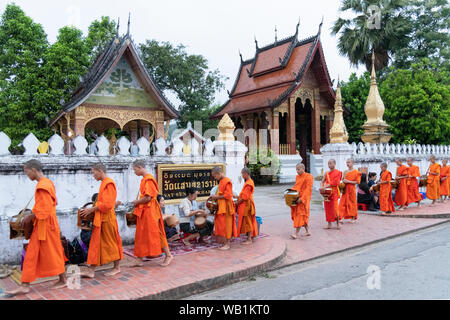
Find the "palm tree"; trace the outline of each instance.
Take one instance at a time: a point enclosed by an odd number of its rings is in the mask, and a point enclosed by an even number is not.
[[[411,4],[411,0],[342,0],[339,11],[343,13],[351,10],[356,16],[352,19],[338,18],[331,30],[333,35],[340,34],[338,41],[338,49],[340,54],[348,57],[352,66],[357,66],[364,63],[369,72],[371,68],[371,52],[375,51],[375,65],[376,71],[388,66],[391,55],[395,50],[407,46],[409,40],[407,35],[411,32],[411,22],[403,14]],[[370,6],[375,6],[379,8],[380,15],[379,28],[369,25],[368,22],[373,20],[373,12]]]

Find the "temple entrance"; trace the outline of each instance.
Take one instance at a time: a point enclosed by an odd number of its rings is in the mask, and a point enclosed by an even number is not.
[[[290,155],[290,144],[289,144],[287,132],[288,132],[288,124],[289,118],[287,113],[280,113],[279,118],[279,143],[280,143],[279,147],[280,151],[280,155]]]
[[[307,98],[304,104],[301,99],[297,98],[295,105],[296,127],[296,148],[299,152],[302,158],[302,162],[309,172],[309,166],[307,153],[312,151],[312,127],[311,122],[312,106],[310,100]]]

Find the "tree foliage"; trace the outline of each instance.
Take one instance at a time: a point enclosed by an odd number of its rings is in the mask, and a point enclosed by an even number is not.
[[[86,44],[88,48],[89,52],[90,61],[93,62],[98,55],[102,50],[106,48],[109,43],[116,35],[116,22],[108,17],[103,15],[100,20],[96,20],[91,23],[88,30],[88,34],[86,38]]]
[[[373,50],[376,56],[376,70],[379,70],[389,65],[389,60],[395,51],[406,46],[409,40],[407,36],[411,31],[411,25],[409,19],[403,14],[410,4],[410,0],[342,0],[339,11],[345,13],[350,11],[356,16],[352,19],[338,18],[331,30],[333,35],[339,34],[338,45],[338,50],[341,55],[347,56],[352,65],[357,66],[361,64],[366,65],[367,70],[371,71],[371,55]],[[379,27],[369,23],[373,20],[374,15],[373,6],[379,8],[380,16]]]
[[[386,106],[385,118],[387,122],[391,126],[390,130],[393,135],[392,142],[399,143],[414,139],[420,144],[450,144],[450,75],[449,71],[436,69],[436,64],[431,64],[429,59],[424,59],[419,63],[413,64],[411,69],[392,69],[392,71],[380,87],[380,93]]]
[[[365,113],[364,108],[368,95],[370,87],[370,74],[367,72],[358,78],[355,73],[351,74],[348,82],[342,84],[341,90],[343,105],[350,110],[350,114],[344,117],[344,121],[349,135],[349,143],[355,142],[356,143],[361,142],[361,136],[364,132],[362,126],[367,119]]]
[[[211,104],[214,98],[216,91],[224,87],[224,78],[218,70],[209,71],[208,62],[202,55],[192,55],[187,53],[183,45],[174,46],[168,42],[158,42],[154,40],[147,40],[140,48],[141,53],[144,64],[159,86],[163,90],[168,90],[174,92],[181,103],[179,110],[182,116],[177,120],[178,127],[185,127],[187,122],[202,121],[204,131],[218,124],[214,121],[208,120],[211,113]]]

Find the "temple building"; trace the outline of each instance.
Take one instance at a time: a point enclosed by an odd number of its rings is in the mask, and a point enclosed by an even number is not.
[[[134,144],[139,137],[145,137],[151,142],[156,139],[167,136],[164,127],[166,122],[179,117],[179,113],[171,104],[158,87],[153,78],[147,71],[137,51],[128,31],[126,35],[119,37],[118,34],[98,56],[79,86],[73,93],[69,101],[63,105],[60,111],[49,123],[65,140],[72,139],[79,135],[85,136],[86,132],[93,132],[99,136],[109,129],[114,128],[127,132]]]
[[[320,147],[330,142],[329,132],[333,121],[333,113],[336,96],[332,88],[332,84],[325,60],[320,38],[322,23],[317,34],[304,40],[298,40],[299,23],[294,36],[278,41],[275,37],[275,42],[262,48],[258,48],[258,43],[255,38],[256,50],[254,58],[244,61],[241,54],[241,61],[237,78],[229,95],[229,100],[210,118],[219,119],[227,113],[234,122],[237,129],[257,129],[259,142],[259,129],[269,129],[268,143],[275,153],[283,155],[291,155],[300,154],[307,165],[308,153],[320,154]]]

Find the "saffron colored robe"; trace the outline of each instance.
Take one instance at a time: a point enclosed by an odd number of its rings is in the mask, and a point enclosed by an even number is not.
[[[162,254],[162,248],[167,247],[168,243],[166,237],[164,226],[164,221],[162,215],[160,206],[157,200],[158,191],[159,193],[157,182],[151,174],[147,174],[143,178],[140,185],[140,199],[146,196],[150,196],[151,200],[148,203],[139,205],[135,210],[133,214],[137,216],[134,253],[135,256],[141,258],[149,256],[157,256]]]
[[[238,237],[238,234],[236,224],[236,214],[233,198],[232,183],[230,179],[225,177],[220,180],[218,190],[218,195],[222,195],[226,198],[217,200],[218,205],[218,209],[216,214],[214,223],[215,227],[214,231],[216,236],[223,237],[227,239],[231,239],[233,237]]]
[[[327,199],[330,201],[324,201],[324,206],[326,218],[326,222],[332,222],[336,221],[336,220],[339,215],[338,204],[340,196],[340,192],[338,187],[342,178],[342,172],[336,169],[325,174],[325,183],[331,185],[333,190],[331,196]]]
[[[294,228],[299,228],[303,226],[308,225],[309,221],[310,211],[310,205],[313,183],[313,176],[310,174],[305,172],[302,174],[296,176],[296,182],[292,189],[298,191],[301,201],[301,203],[291,208],[291,217],[293,221]]]
[[[435,200],[439,198],[440,177],[440,175],[434,175],[430,174],[428,175],[427,184],[426,197],[429,199]],[[429,168],[429,172],[431,173],[431,172],[440,174],[440,165],[437,163],[433,163],[435,164],[431,164]]]
[[[417,202],[422,200],[422,196],[419,192],[419,185],[417,180],[420,176],[420,174],[419,167],[412,165],[412,166],[408,168],[408,174],[409,176],[413,176],[415,178],[408,178],[407,181],[408,192],[407,199],[407,204]]]
[[[35,204],[32,210],[36,218],[34,221],[33,230],[26,252],[24,260],[21,281],[27,283],[33,282],[38,278],[56,276],[65,272],[65,261],[67,261],[60,238],[60,231],[58,221],[56,215],[56,207],[57,201],[55,187],[51,180],[43,176],[38,182],[35,191]]]
[[[352,184],[346,184],[344,191],[339,202],[339,216],[345,219],[353,219],[353,218],[357,219],[358,215],[357,204],[356,185]],[[358,185],[361,180],[362,173],[355,169],[354,170],[345,174],[344,179],[357,182]]]
[[[450,195],[450,185],[449,181],[450,171],[449,166],[442,166],[440,170],[440,177],[441,179],[445,177],[447,177],[447,179],[441,182],[440,185],[439,192],[440,196],[443,196]]]
[[[407,183],[407,178],[403,178],[398,180],[400,181],[398,188],[395,193],[395,203],[399,206],[406,205],[407,203],[408,188]],[[408,175],[408,167],[404,165],[403,165],[397,168],[396,176],[403,176]]]
[[[238,218],[238,226],[237,228],[238,234],[246,234],[250,232],[252,237],[256,237],[258,234],[258,230],[255,212],[255,206],[253,196],[255,186],[252,179],[248,179],[245,183],[241,192],[239,196],[239,200],[246,200],[237,207]]]
[[[116,190],[116,186],[113,180],[107,177],[102,182],[100,187],[96,204],[99,210],[95,211],[93,226],[94,225],[91,237],[88,254],[87,264],[94,266],[99,266],[123,259],[123,254],[122,241],[118,229],[118,225],[115,210],[116,198],[117,194]]]
[[[386,184],[381,184],[380,187],[379,197],[380,209],[381,211],[386,212],[390,211],[391,212],[395,212],[395,209],[394,204],[392,198],[392,185],[391,187],[392,174],[387,170],[381,174],[380,181],[383,182],[389,182]]]

